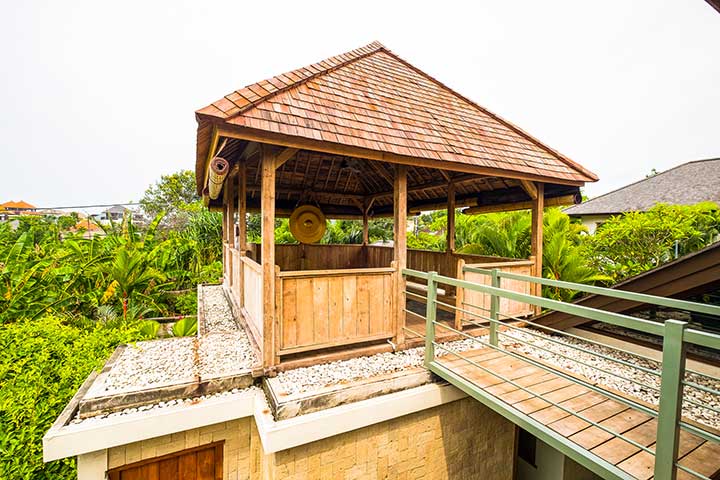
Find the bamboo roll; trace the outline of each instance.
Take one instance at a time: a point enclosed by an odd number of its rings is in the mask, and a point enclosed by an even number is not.
[[[214,157],[210,163],[210,169],[208,181],[208,192],[210,199],[214,200],[217,199],[222,189],[224,180],[229,172],[229,162],[223,158],[219,157]]]

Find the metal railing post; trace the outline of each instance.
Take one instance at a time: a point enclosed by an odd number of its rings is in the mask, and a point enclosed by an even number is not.
[[[499,307],[499,296],[492,293],[490,301],[490,314],[489,337],[489,343],[494,346],[498,346],[498,329]],[[500,288],[500,278],[498,269],[492,269],[491,274],[491,287]]]
[[[679,429],[678,423],[681,417],[685,360],[684,334],[687,323],[675,320],[667,320],[664,325],[660,399],[658,419],[654,473],[654,478],[658,480],[675,480],[677,473],[675,464],[677,460]]]
[[[425,344],[425,366],[429,368],[430,363],[434,360],[435,354],[434,348],[435,332],[435,325],[437,306],[436,302],[437,296],[437,284],[436,280],[437,272],[428,272],[427,283],[426,325]]]

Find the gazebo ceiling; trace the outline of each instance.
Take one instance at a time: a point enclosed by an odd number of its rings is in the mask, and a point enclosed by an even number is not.
[[[198,125],[196,175],[199,195],[206,186],[208,160],[217,155],[236,163],[245,160],[248,170],[249,206],[253,206],[260,182],[256,141],[301,149],[277,170],[277,202],[280,209],[304,202],[312,202],[342,211],[359,211],[358,205],[372,200],[374,212],[391,211],[393,163],[408,164],[408,206],[433,205],[447,201],[449,181],[454,184],[459,206],[465,197],[474,205],[483,204],[477,197],[484,192],[519,188],[522,179],[572,187],[574,193],[584,182],[598,180],[594,174],[543,144],[518,128],[455,92],[376,43],[249,86],[232,93],[197,112]],[[563,195],[570,190],[558,186]]]

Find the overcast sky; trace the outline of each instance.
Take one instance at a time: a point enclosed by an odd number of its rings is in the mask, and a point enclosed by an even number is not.
[[[0,17],[0,201],[23,199],[38,206],[138,201],[146,187],[162,174],[194,167],[196,110],[242,86],[378,40],[389,49],[470,98],[511,121],[599,175],[601,180],[585,189],[593,197],[643,177],[653,168],[663,170],[690,160],[720,156],[720,15],[702,0],[545,1],[399,2],[354,2],[131,1],[6,1]]]

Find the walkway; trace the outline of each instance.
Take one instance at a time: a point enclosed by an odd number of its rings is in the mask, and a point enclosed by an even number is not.
[[[481,389],[496,402],[501,402],[506,406],[528,416],[553,430],[566,439],[595,455],[597,463],[608,463],[637,479],[649,479],[653,477],[654,456],[609,432],[624,436],[654,452],[658,421],[651,416],[583,386],[571,380],[533,365],[529,362],[490,348],[483,348],[464,353],[460,359],[458,355],[449,355],[436,358],[437,367],[430,369],[444,378],[457,376]],[[710,478],[720,473],[720,446],[685,431],[681,431],[678,453],[679,464]],[[681,471],[677,478],[697,478]],[[593,425],[586,420],[599,424],[610,432]]]

